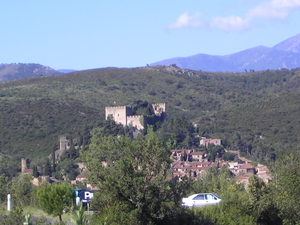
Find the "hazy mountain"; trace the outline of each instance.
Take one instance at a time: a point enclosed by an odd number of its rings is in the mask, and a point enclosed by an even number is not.
[[[22,78],[38,76],[42,76],[53,75],[62,74],[62,72],[57,71],[49,67],[38,64],[31,63],[25,64],[21,63],[15,64],[1,64],[0,67],[0,81],[4,81]]]
[[[277,44],[271,48],[263,46],[259,46],[228,55],[220,56],[203,54],[199,54],[187,57],[180,57],[169,59],[163,60],[150,65],[168,65],[175,64],[180,67],[183,68],[195,70],[210,71],[216,72],[235,71],[239,72],[244,71],[257,70],[278,69],[285,68],[290,69],[300,67],[300,34],[297,35]]]
[[[292,52],[296,53],[300,53],[300,33],[295,36],[288,39],[282,42],[281,42],[273,47],[273,49],[275,49],[279,50]]]

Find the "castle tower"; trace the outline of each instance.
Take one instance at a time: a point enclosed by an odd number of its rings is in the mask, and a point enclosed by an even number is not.
[[[25,173],[24,172],[26,168],[26,159],[25,158],[21,158],[21,173]]]
[[[105,110],[105,119],[107,119],[109,117],[115,121],[117,123],[119,123],[123,125],[123,126],[127,125],[127,116],[131,116],[132,114],[132,109],[131,107],[123,106],[118,106],[114,107],[106,107]]]
[[[60,137],[60,150],[62,151],[66,149],[67,149],[68,145],[68,141],[66,137],[67,136],[64,136]]]
[[[152,104],[153,109],[154,113],[158,116],[162,116],[166,111],[166,104],[164,103],[155,103],[157,104]]]

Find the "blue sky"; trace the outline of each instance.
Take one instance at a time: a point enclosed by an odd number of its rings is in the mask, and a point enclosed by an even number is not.
[[[56,69],[73,69],[80,70],[107,67],[138,67],[165,59],[176,57],[184,57],[202,53],[214,55],[226,55],[260,45],[271,47],[288,38],[300,33],[300,0],[216,0],[212,1],[202,0],[173,0],[153,1],[129,0],[124,1],[118,0],[107,1],[101,0],[91,0],[87,1],[79,0],[18,0],[14,1],[2,0],[0,4],[0,50],[1,48],[0,63],[38,63]]]

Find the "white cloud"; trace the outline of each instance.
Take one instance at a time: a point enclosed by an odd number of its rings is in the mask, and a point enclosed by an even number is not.
[[[200,19],[200,13],[196,13],[190,16],[188,12],[184,12],[186,13],[181,14],[175,23],[169,25],[168,28],[171,29],[175,29],[187,27],[203,27],[204,25],[204,24]]]
[[[247,12],[246,16],[251,19],[259,18],[270,19],[284,19],[289,15],[290,11],[296,9],[300,8],[300,0],[273,0],[271,1],[262,3],[251,9]]]
[[[246,20],[240,17],[236,16],[231,16],[227,17],[214,17],[211,22],[210,24],[212,28],[216,28],[225,31],[243,31],[249,28],[249,25],[248,20]]]
[[[210,28],[214,28],[225,31],[243,31],[251,28],[251,22],[262,19],[269,20],[276,19],[283,20],[287,18],[292,10],[300,9],[300,0],[269,0],[271,1],[266,1],[259,4],[253,8],[248,10],[242,17],[233,15],[226,17],[221,17],[217,16],[212,18],[210,22]],[[187,11],[181,15],[179,17],[175,23],[168,26],[168,28],[173,29],[183,28],[186,27],[203,28],[207,27],[205,23],[200,20],[200,12],[193,15],[189,15]]]

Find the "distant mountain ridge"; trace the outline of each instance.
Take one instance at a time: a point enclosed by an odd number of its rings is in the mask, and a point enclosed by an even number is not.
[[[264,46],[259,46],[248,49],[235,53],[223,56],[203,54],[199,54],[187,57],[180,57],[168,59],[157,62],[150,64],[151,66],[158,65],[168,65],[175,64],[180,67],[186,69],[207,71],[216,72],[225,72],[229,71],[234,72],[240,72],[254,70],[280,69],[283,68],[291,69],[300,67],[300,33],[286,40],[279,43],[271,48]]]
[[[30,77],[38,76],[57,75],[62,74],[65,72],[55,70],[47,66],[39,65],[41,64],[29,63],[21,63],[15,64],[17,63],[14,63],[10,64],[0,64],[0,82],[10,80],[23,78]]]

